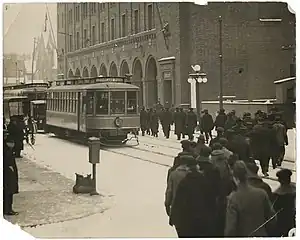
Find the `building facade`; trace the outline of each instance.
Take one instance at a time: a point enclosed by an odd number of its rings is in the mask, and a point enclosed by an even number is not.
[[[57,13],[58,67],[58,74],[63,73],[65,77],[82,76],[82,77],[103,75],[118,76],[132,73],[132,82],[140,87],[140,94],[139,105],[151,107],[159,100],[162,104],[175,105],[190,103],[190,86],[187,81],[188,75],[192,70],[190,65],[199,64],[207,75],[208,82],[200,87],[201,100],[217,100],[219,93],[220,68],[219,57],[219,41],[220,37],[219,22],[219,16],[222,17],[223,77],[223,95],[234,95],[239,99],[275,98],[274,80],[288,77],[292,75],[295,40],[295,16],[289,11],[286,3],[218,3],[214,2],[204,6],[196,5],[192,3],[172,3],[130,2],[128,3],[58,3]]]

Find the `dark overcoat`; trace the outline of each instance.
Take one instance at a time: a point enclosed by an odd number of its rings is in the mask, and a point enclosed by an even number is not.
[[[183,179],[178,186],[176,196],[174,202],[172,206],[172,215],[171,213],[172,221],[175,226],[180,228],[184,230],[182,233],[183,237],[201,237],[212,236],[214,233],[215,220],[215,216],[216,215],[212,214],[215,208],[214,204],[210,200],[208,185],[206,184],[206,180],[203,173],[195,170],[186,175],[184,179]]]
[[[14,124],[11,122],[10,122],[7,128],[9,134],[14,141],[15,143],[15,149],[19,149],[23,150],[24,146],[23,142],[24,140],[24,130],[23,125],[19,123],[15,124]]]
[[[220,127],[224,128],[225,126],[226,121],[227,119],[227,115],[224,113],[220,114],[218,114],[215,120],[215,123],[214,124],[216,128],[219,127]]]
[[[274,199],[274,208],[276,212],[280,211],[277,217],[277,220],[276,233],[275,233],[277,237],[285,236],[285,238],[288,234],[289,230],[296,227],[295,219],[296,213],[296,187],[294,184],[290,184],[286,186],[281,186],[277,189],[274,192],[273,201]]]
[[[174,116],[175,130],[175,134],[178,135],[185,132],[185,128],[186,114],[185,112],[178,112],[180,111],[176,112],[175,111]]]
[[[170,126],[172,124],[173,120],[172,113],[170,111],[166,110],[162,112],[161,115],[161,124],[164,126]]]
[[[187,130],[190,132],[194,132],[195,129],[197,125],[197,115],[193,112],[188,112],[186,116],[186,120]]]
[[[201,130],[204,132],[208,132],[212,130],[214,126],[213,118],[211,114],[204,114],[201,119]]]
[[[150,116],[150,127],[153,132],[158,132],[159,122],[159,117],[157,113],[156,112],[152,112]]]
[[[18,171],[14,155],[12,149],[10,148],[4,143],[3,150],[3,185],[5,193],[10,194],[14,194],[19,192],[18,179]]]
[[[265,222],[273,217],[275,213],[271,205],[271,203],[265,191],[261,189],[255,188],[247,185],[245,186],[241,186],[234,192],[232,192],[228,198],[228,203],[227,207],[226,218],[225,237],[265,237],[269,236],[267,225],[264,225]],[[272,218],[274,219],[269,222],[269,226],[272,224],[276,224],[276,218]]]
[[[148,114],[145,110],[141,110],[140,115],[140,123],[141,129],[146,129],[148,124],[149,118],[148,119]]]

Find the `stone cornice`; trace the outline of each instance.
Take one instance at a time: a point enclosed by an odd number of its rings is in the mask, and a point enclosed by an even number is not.
[[[77,50],[76,51],[67,53],[66,56],[69,58],[75,57],[79,55],[85,54],[89,54],[96,51],[99,51],[113,48],[116,44],[118,48],[123,46],[121,45],[127,45],[142,42],[147,41],[150,39],[156,39],[156,29],[151,29],[153,30],[144,31],[137,34],[130,35],[125,37],[116,39],[103,43],[101,43],[91,46]]]

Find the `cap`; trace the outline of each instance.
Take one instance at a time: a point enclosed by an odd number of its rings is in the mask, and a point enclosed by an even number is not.
[[[192,155],[183,155],[178,158],[180,158],[180,162],[183,164],[191,165],[196,164],[197,164],[196,160],[195,159]]]
[[[205,138],[203,134],[200,134],[198,137],[198,139],[205,140]]]
[[[222,127],[217,127],[216,131],[219,132],[224,132],[224,128]]]
[[[251,162],[247,163],[246,164],[248,172],[248,175],[254,175],[254,174],[256,175],[259,169],[259,168],[255,163]]]
[[[248,173],[246,165],[243,161],[236,161],[236,162],[233,167],[233,176],[240,180],[246,180]]]
[[[291,177],[292,173],[292,171],[288,169],[283,169],[279,171],[276,173],[276,175],[278,178],[279,179],[289,179]]]
[[[182,147],[188,147],[192,144],[191,143],[189,140],[183,140],[179,143],[181,143]]]
[[[229,141],[225,138],[220,138],[218,142],[222,145],[226,145],[228,142]]]

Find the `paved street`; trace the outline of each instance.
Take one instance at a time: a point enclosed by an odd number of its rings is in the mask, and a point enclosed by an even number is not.
[[[158,140],[148,136],[144,137],[140,136],[140,145],[135,148],[112,149],[112,151],[103,150],[101,153],[101,163],[97,166],[98,178],[98,191],[109,199],[109,209],[102,213],[74,220],[45,225],[34,228],[25,228],[26,231],[36,237],[176,237],[175,230],[168,225],[168,219],[165,213],[164,206],[164,195],[166,184],[167,165],[171,165],[175,154],[179,152],[180,148],[180,144],[174,138],[167,140],[160,136]],[[87,174],[91,172],[91,167],[88,161],[88,147],[46,135],[38,135],[34,151],[27,146],[24,154],[35,163],[59,173],[69,179],[74,181],[75,177],[75,172]],[[290,143],[287,149],[286,159],[290,161],[294,160],[294,150],[295,143],[293,130],[289,130],[289,135]],[[278,185],[277,181],[270,180],[266,180],[274,190]],[[283,167],[294,168],[294,164],[290,162],[284,162]],[[276,179],[276,172],[279,170],[270,170],[270,176]],[[54,150],[49,152],[49,148]],[[295,182],[295,172],[293,178]]]

